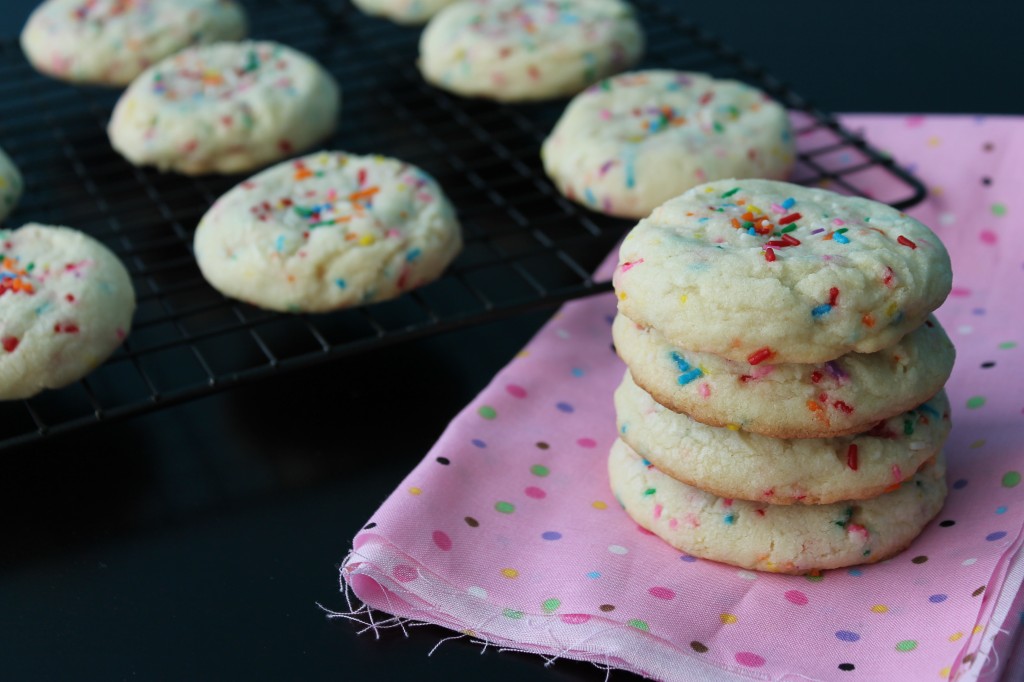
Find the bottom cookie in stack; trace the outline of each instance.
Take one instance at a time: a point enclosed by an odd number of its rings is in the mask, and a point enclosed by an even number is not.
[[[617,440],[611,450],[608,465],[612,490],[625,510],[636,522],[676,548],[697,556],[746,568],[772,572],[798,574],[883,560],[905,549],[939,511],[946,495],[945,460],[941,453],[925,464],[913,477],[894,490],[872,499],[820,505],[774,505],[719,497],[683,483],[658,470],[623,441]]]

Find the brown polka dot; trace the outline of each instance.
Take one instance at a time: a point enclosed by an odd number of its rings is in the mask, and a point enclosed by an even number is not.
[[[540,441],[536,443],[536,447],[542,450],[546,450],[550,448],[549,444],[543,441]]]
[[[985,586],[983,585],[975,590],[972,594],[972,597],[976,597],[982,594],[985,590]]]
[[[948,520],[944,520],[938,524],[942,527],[951,527],[955,525],[955,521],[954,520],[946,519]]]
[[[698,641],[693,641],[689,644],[693,650],[698,653],[705,653],[709,650],[706,645]]]
[[[912,563],[917,564],[922,564],[928,561],[928,557],[923,555],[919,555],[921,556],[917,556],[912,559]]]
[[[610,612],[614,610],[616,606],[609,604],[604,604],[599,606],[599,609],[603,612]]]
[[[976,655],[972,653],[967,655],[963,657],[962,662],[965,664],[969,664],[974,661]]]
[[[983,150],[986,152],[990,152],[994,150],[994,145],[992,142],[988,142],[983,145]]]
[[[993,183],[991,178],[986,176],[981,179],[982,184],[985,186],[989,186]]]
[[[475,518],[467,516],[464,519],[467,525],[474,528],[478,527],[480,524]]]

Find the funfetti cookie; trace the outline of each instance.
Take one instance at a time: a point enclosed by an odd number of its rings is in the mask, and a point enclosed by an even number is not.
[[[308,149],[330,135],[339,120],[340,90],[333,78],[312,58],[281,44],[266,42],[221,43],[189,48],[164,60],[142,73],[117,101],[108,129],[112,146],[132,163],[190,174],[240,172],[250,170]]]
[[[614,396],[620,438],[662,471],[680,481],[722,497],[743,499],[772,504],[828,504],[844,500],[874,498],[913,476],[924,463],[939,453],[950,431],[949,404],[944,391],[910,410],[876,424],[867,433],[833,438],[777,439],[726,428],[711,427],[664,407],[633,382],[628,371]]]
[[[761,91],[734,80],[717,80],[703,74],[664,70],[629,72],[602,80],[573,98],[542,147],[541,154],[546,172],[562,194],[596,211],[628,218],[643,218],[659,205],[697,185],[722,178],[754,178],[785,179],[793,165],[795,152],[786,110]]]
[[[612,332],[617,352],[630,369],[637,383],[664,405],[708,425],[738,429],[777,438],[817,438],[858,433],[871,429],[878,422],[913,408],[935,395],[947,381],[954,364],[956,350],[934,316],[890,347],[871,353],[850,353],[823,363],[804,364],[764,362],[752,367],[748,361],[733,361],[713,354],[688,351],[670,345],[656,329],[642,328],[621,314],[613,322]]]
[[[420,42],[419,69],[429,83],[461,95],[507,101],[543,100],[575,94],[597,80],[630,67],[640,59],[644,45],[643,34],[630,5],[618,0],[463,0],[443,9],[426,26]]]
[[[243,39],[247,31],[246,17],[241,7],[231,0],[45,0],[31,15],[21,35],[21,47],[36,70],[66,81],[117,86],[126,85],[149,66],[191,44]]]
[[[7,400],[29,397],[47,388],[59,388],[83,377],[110,355],[128,334],[135,305],[134,291],[127,270],[112,252],[91,237],[70,228],[29,224],[17,230],[0,230],[0,244],[3,250],[0,259],[0,399]]]
[[[353,4],[364,13],[388,19],[398,24],[413,25],[424,23],[445,7],[451,4],[456,0],[352,0]]]
[[[422,170],[397,160],[378,156],[355,156],[337,152],[320,152],[274,166],[235,187],[220,198],[200,221],[193,246],[202,275],[223,294],[266,308],[289,312],[308,311],[319,312],[388,299],[435,279],[461,250],[461,230],[453,209],[436,181]]]
[[[880,561],[905,549],[939,511],[946,495],[945,460],[941,454],[894,490],[872,499],[821,505],[774,505],[719,497],[673,479],[642,458],[620,439],[612,447],[608,463],[611,486],[618,501],[635,521],[676,548],[693,555],[749,569],[796,574]]]
[[[0,148],[0,220],[2,220],[13,210],[21,196],[23,188],[23,181],[20,171],[4,150]]]
[[[638,324],[657,329],[670,344],[687,350],[713,353],[757,367],[765,364],[825,362],[851,352],[870,353],[890,346],[923,323],[950,293],[952,278],[948,253],[934,233],[920,222],[890,206],[866,199],[769,180],[725,180],[698,186],[660,206],[630,232],[622,244],[613,280],[621,312]]]

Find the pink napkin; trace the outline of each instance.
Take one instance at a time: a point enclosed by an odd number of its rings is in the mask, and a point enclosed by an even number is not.
[[[555,658],[582,659],[660,679],[966,680],[995,678],[1011,655],[1022,604],[1014,601],[1024,577],[1021,548],[1024,519],[1024,388],[1024,230],[1018,222],[1024,214],[1024,118],[854,115],[842,120],[915,171],[930,189],[927,201],[909,211],[937,231],[952,255],[955,276],[953,294],[937,314],[958,348],[957,364],[948,386],[955,425],[948,445],[950,493],[943,511],[908,550],[885,563],[803,577],[755,573],[681,554],[632,523],[609,492],[605,463],[616,432],[612,393],[624,370],[609,344],[615,299],[611,293],[567,304],[451,424],[436,445],[358,534],[341,571],[342,582],[366,605],[355,613],[384,627],[408,620],[436,623],[484,642]],[[860,179],[881,200],[893,195],[892,181],[878,175]]]

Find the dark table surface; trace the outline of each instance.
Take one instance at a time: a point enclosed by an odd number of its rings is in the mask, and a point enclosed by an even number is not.
[[[317,605],[340,610],[345,604],[337,588],[338,567],[354,534],[431,445],[449,421],[525,343],[552,311],[542,311],[339,361],[140,417],[1,452],[0,501],[0,672],[5,679],[354,679],[358,677],[517,680],[524,678],[601,679],[605,674],[585,664],[562,662],[546,670],[537,657],[480,651],[458,641],[425,656],[446,631],[431,627],[375,639],[348,623],[328,620]],[[1018,33],[1024,14],[1021,4],[901,3],[876,1],[838,4],[800,0],[789,3],[678,3],[681,10],[830,111],[1024,113],[1024,90],[1014,85],[1024,55]],[[34,2],[5,0],[0,18],[0,39],[16,37]],[[388,379],[404,376],[401,428],[395,428],[394,393]]]

